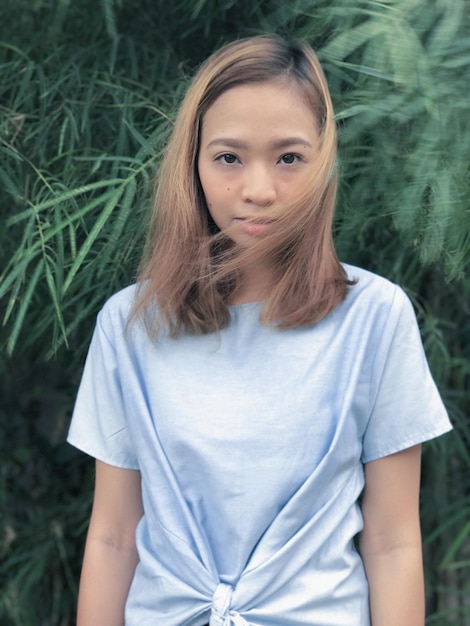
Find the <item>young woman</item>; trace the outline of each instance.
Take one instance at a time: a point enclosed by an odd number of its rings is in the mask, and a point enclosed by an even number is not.
[[[412,306],[400,288],[374,274],[338,262],[331,235],[336,186],[336,137],[329,91],[317,58],[308,46],[288,43],[276,37],[256,37],[228,44],[204,63],[183,101],[160,171],[146,251],[138,283],[111,297],[99,315],[74,413],[68,441],[96,458],[96,488],[79,593],[78,626],[341,626],[421,626],[424,622],[424,597],[418,502],[421,443],[451,429],[427,366]]]

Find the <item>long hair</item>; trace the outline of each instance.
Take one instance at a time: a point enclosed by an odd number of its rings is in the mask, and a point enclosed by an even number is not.
[[[138,277],[138,287],[132,317],[142,317],[150,336],[167,326],[172,337],[184,332],[204,334],[216,331],[230,322],[229,304],[240,283],[240,266],[268,252],[274,260],[275,276],[264,303],[261,318],[263,323],[285,329],[310,325],[328,314],[344,299],[349,282],[335,252],[332,237],[332,227],[337,185],[336,159],[337,144],[333,108],[326,80],[316,55],[308,45],[287,42],[276,36],[259,36],[232,42],[216,52],[201,66],[183,100],[159,171],[147,240]],[[224,232],[220,233],[210,217],[198,176],[197,163],[201,125],[205,114],[220,95],[236,86],[281,80],[297,87],[314,114],[319,130],[319,153],[314,176],[295,204],[277,213],[275,233],[262,238],[249,250],[238,250]]]

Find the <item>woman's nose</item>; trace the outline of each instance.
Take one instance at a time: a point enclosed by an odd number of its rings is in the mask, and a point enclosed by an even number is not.
[[[246,170],[243,182],[242,196],[242,200],[247,203],[252,203],[261,206],[266,206],[270,204],[275,200],[276,196],[275,186],[272,174],[267,168],[263,166],[253,167]]]

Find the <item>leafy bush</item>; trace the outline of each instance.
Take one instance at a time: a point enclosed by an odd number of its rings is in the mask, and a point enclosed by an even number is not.
[[[368,1],[198,0],[113,0],[70,2],[63,0],[14,0],[0,6],[0,199],[4,227],[0,231],[0,314],[3,320],[1,370],[3,404],[0,408],[0,623],[17,626],[64,626],[72,624],[83,538],[89,513],[92,482],[91,463],[63,443],[76,387],[97,310],[110,294],[133,280],[142,244],[152,179],[180,97],[192,71],[216,46],[235,37],[273,31],[309,41],[320,54],[331,88],[339,125],[341,182],[335,237],[342,258],[385,275],[404,286],[415,303],[430,364],[456,427],[454,433],[424,447],[422,508],[429,596],[429,624],[469,624],[470,608],[465,602],[470,561],[469,422],[470,324],[468,320],[470,224],[468,174],[469,157],[466,72],[470,59],[469,16],[464,0],[372,0]]]

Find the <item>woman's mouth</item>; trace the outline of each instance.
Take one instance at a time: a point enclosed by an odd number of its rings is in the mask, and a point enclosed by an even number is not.
[[[258,218],[248,218],[243,217],[234,219],[239,222],[242,231],[249,236],[260,237],[267,235],[273,228],[274,224],[273,220]]]

